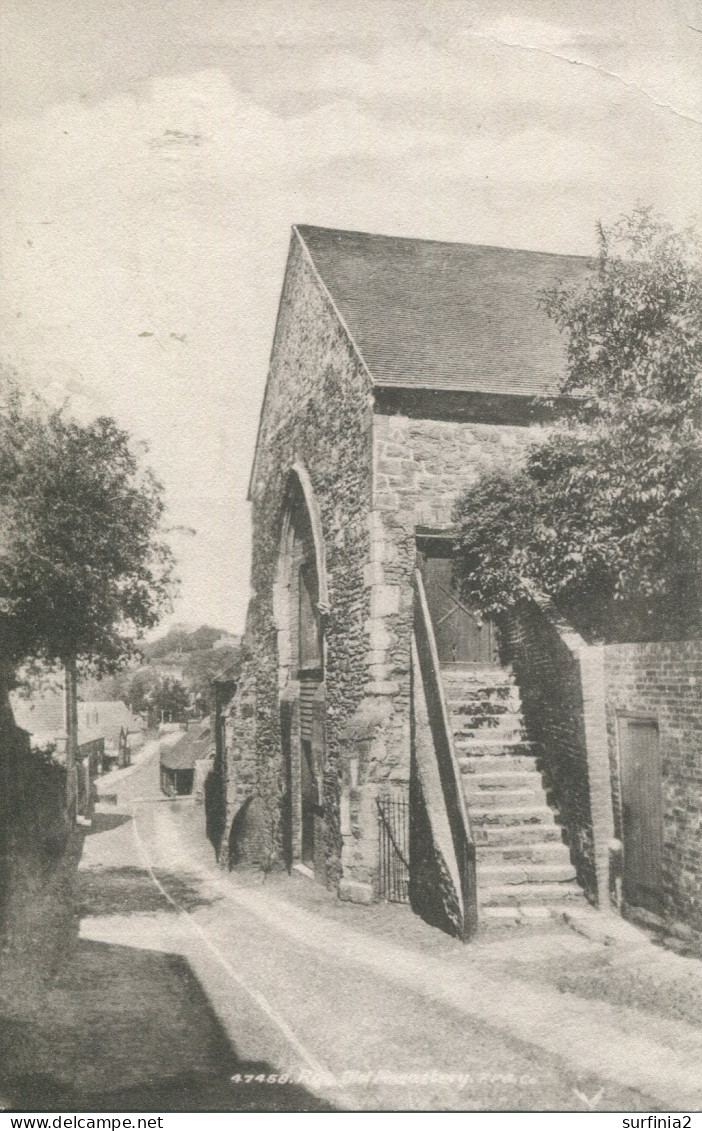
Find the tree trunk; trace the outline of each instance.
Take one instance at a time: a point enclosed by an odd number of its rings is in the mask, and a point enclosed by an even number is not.
[[[77,813],[77,760],[78,738],[77,693],[77,670],[75,656],[66,661],[64,668],[65,676],[65,718],[66,740],[66,798],[68,814],[71,821],[75,820]]]
[[[14,824],[12,819],[15,806],[15,789],[14,774],[15,752],[13,740],[15,726],[9,699],[9,688],[14,684],[4,664],[0,664],[0,933],[4,936],[10,885],[10,873],[13,854]]]

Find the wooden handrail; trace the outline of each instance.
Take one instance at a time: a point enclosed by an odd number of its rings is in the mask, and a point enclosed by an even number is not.
[[[444,691],[435,639],[421,573],[416,569],[414,579],[415,596],[414,609],[414,635],[442,792],[460,879],[463,910],[463,940],[470,938],[477,928],[477,889],[475,859],[475,847],[464,797],[461,774],[455,753],[450,716]]]

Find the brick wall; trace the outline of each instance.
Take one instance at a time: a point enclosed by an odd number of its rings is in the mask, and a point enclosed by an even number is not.
[[[622,838],[621,809],[621,786],[619,770],[617,712],[641,714],[657,720],[662,761],[664,828],[663,884],[666,920],[680,922],[697,931],[702,931],[702,640],[610,645],[604,648],[607,714],[613,784],[616,836]]]

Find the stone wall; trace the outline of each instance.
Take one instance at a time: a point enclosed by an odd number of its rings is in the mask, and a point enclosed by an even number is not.
[[[609,645],[604,648],[607,714],[613,784],[616,836],[622,838],[621,809],[621,786],[619,770],[617,713],[642,714],[658,721],[663,777],[664,845],[663,873],[665,917],[669,924],[681,923],[698,932],[702,931],[702,640],[689,641]]]
[[[286,677],[278,656],[279,626],[274,605],[286,493],[293,464],[305,467],[319,512],[326,562],[329,612],[325,617],[326,755],[322,778],[326,882],[336,884],[343,873],[369,883],[373,877],[374,861],[365,857],[362,823],[367,801],[356,796],[369,776],[362,745],[350,724],[360,708],[369,679],[365,629],[371,603],[365,574],[370,536],[372,396],[367,375],[297,236],[293,234],[273,349],[252,485],[252,592],[243,649],[243,668],[227,732],[227,829],[234,858],[264,863],[263,857],[284,860],[288,786],[281,744],[281,701]],[[365,840],[375,848],[377,836],[374,830]]]
[[[495,468],[521,461],[526,444],[534,441],[538,434],[535,427],[504,424],[470,423],[439,420],[416,419],[400,415],[385,415],[378,413],[375,418],[374,437],[375,481],[375,506],[381,514],[393,514],[404,528],[413,532],[416,525],[443,528],[450,526],[453,507],[459,494],[477,481],[482,474]]]
[[[535,426],[430,420],[376,413],[374,424],[374,488],[369,577],[373,584],[373,600],[368,629],[371,646],[370,660],[375,679],[374,691],[387,699],[386,722],[374,745],[378,774],[406,780],[409,774],[409,738],[410,650],[413,610],[412,574],[416,566],[416,527],[446,530],[451,526],[453,508],[460,493],[477,481],[481,474],[499,466],[512,466],[522,460],[526,446],[538,436]]]

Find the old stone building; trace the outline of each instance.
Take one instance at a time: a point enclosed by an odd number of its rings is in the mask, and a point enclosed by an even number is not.
[[[395,238],[301,226],[293,228],[250,486],[253,528],[252,592],[243,647],[243,669],[226,721],[222,772],[226,809],[221,855],[224,862],[288,862],[356,901],[408,896],[427,917],[467,935],[475,924],[477,897],[480,918],[523,921],[540,918],[569,901],[602,901],[613,886],[615,818],[608,743],[604,654],[561,630],[537,603],[500,632],[462,604],[451,584],[450,527],[454,500],[485,470],[520,460],[526,444],[568,408],[556,395],[565,360],[563,342],[539,306],[539,293],[557,280],[578,284],[591,268],[586,259],[525,251]],[[548,699],[558,686],[561,708]]]

